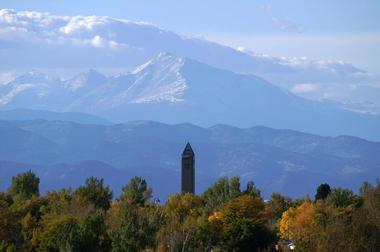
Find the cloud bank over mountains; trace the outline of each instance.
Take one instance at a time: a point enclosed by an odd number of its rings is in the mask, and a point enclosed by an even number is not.
[[[115,49],[122,48],[129,45],[123,43],[117,42],[117,28],[121,26],[144,26],[153,28],[153,26],[143,23],[134,23],[126,20],[114,19],[109,17],[91,16],[76,16],[72,17],[64,16],[56,16],[46,13],[31,11],[23,11],[17,12],[13,10],[3,9],[0,12],[1,38],[12,42],[45,43],[48,45],[65,45],[70,44],[76,46],[80,46],[107,47],[111,49]],[[109,30],[109,27],[116,27],[115,31]]]
[[[3,8],[0,12],[0,57],[6,64],[0,64],[0,80],[10,80],[9,74],[20,69],[27,70],[43,68],[60,69],[93,68],[112,69],[116,68],[130,70],[148,60],[161,52],[168,52],[175,55],[196,60],[218,68],[225,69],[240,73],[255,74],[288,91],[310,99],[327,99],[347,104],[348,108],[358,111],[376,113],[380,112],[380,76],[357,68],[353,65],[338,61],[311,60],[306,58],[286,58],[272,57],[250,52],[243,49],[239,50],[208,41],[181,36],[173,32],[158,28],[151,24],[142,22],[136,22],[104,16],[59,16],[46,13],[31,11],[17,11]]]

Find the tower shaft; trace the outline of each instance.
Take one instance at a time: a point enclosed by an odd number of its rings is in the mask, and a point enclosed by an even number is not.
[[[193,151],[189,143],[188,143],[185,148],[182,155],[182,159],[181,180],[181,189],[182,193],[186,193],[186,192],[195,194],[195,156]]]

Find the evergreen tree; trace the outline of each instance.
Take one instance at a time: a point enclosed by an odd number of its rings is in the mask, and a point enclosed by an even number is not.
[[[39,194],[39,184],[40,180],[32,171],[28,171],[17,175],[12,178],[12,183],[8,191],[13,196],[17,196],[23,198],[30,198],[34,195],[38,196]]]
[[[320,185],[319,185],[317,189],[317,191],[315,197],[315,201],[319,200],[323,200],[327,198],[327,197],[331,191],[331,189],[329,185],[330,184],[325,183]]]
[[[244,194],[250,195],[256,197],[260,197],[261,195],[261,191],[255,186],[253,181],[248,181],[246,187],[246,191],[245,189]]]
[[[112,195],[113,195],[109,187],[110,186],[104,186],[104,184],[103,179],[99,179],[95,177],[91,177],[87,179],[86,180],[85,185],[80,187],[76,190],[74,194],[79,196],[87,200],[93,204],[96,208],[100,208],[106,210],[110,208],[111,201],[112,199]]]
[[[120,200],[124,201],[128,201],[129,204],[141,206],[145,205],[152,196],[152,190],[144,179],[140,177],[133,177],[127,185],[122,189],[122,193],[120,197]]]

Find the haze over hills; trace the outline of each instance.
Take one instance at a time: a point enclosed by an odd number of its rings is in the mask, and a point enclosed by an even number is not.
[[[167,53],[161,53],[130,73],[111,77],[107,77],[93,70],[87,72],[66,80],[52,78],[41,73],[31,72],[22,75],[5,85],[0,86],[0,100],[3,109],[17,109],[26,108],[59,111],[71,111],[95,114],[115,122],[124,122],[134,120],[152,120],[170,123],[177,123],[188,122],[203,126],[209,126],[220,123],[228,124],[241,127],[249,127],[255,125],[263,125],[276,128],[286,128],[324,135],[336,136],[342,134],[357,136],[380,141],[380,116],[351,112],[334,103],[326,102],[309,101],[282,90],[261,78],[253,75],[247,75],[237,74],[230,71],[218,69],[193,60],[175,56]]]
[[[273,57],[241,49],[239,50],[202,39],[186,37],[144,22],[136,22],[104,16],[59,16],[46,13],[31,11],[18,11],[6,9],[1,9],[0,16],[0,57],[7,60],[7,64],[0,65],[0,71],[13,71],[20,72],[20,69],[46,69],[57,72],[60,68],[63,72],[79,68],[113,69],[121,74],[124,69],[131,69],[137,65],[142,64],[161,52],[168,52],[181,57],[193,59],[217,68],[229,70],[239,73],[255,74],[288,91],[304,97],[318,100],[327,99],[344,103],[347,109],[363,112],[380,113],[380,100],[379,75],[365,71],[345,62],[328,60],[316,60],[304,58],[287,58]]]
[[[111,122],[102,118],[93,115],[75,112],[56,112],[44,110],[19,109],[18,109],[14,110],[0,110],[0,120],[9,120],[13,121],[18,120],[34,120],[38,119],[53,120],[68,121],[80,123],[85,124],[112,124]]]
[[[76,186],[82,183],[87,176],[101,176],[117,191],[134,175],[144,176],[156,191],[156,195],[162,199],[179,190],[180,155],[185,143],[190,141],[196,153],[197,192],[202,192],[220,176],[240,175],[243,180],[253,179],[267,198],[271,192],[278,191],[291,196],[301,196],[305,193],[313,194],[317,185],[326,181],[334,186],[342,186],[357,189],[364,180],[372,181],[378,176],[380,160],[378,154],[380,150],[380,143],[368,141],[350,136],[324,137],[288,130],[277,130],[264,127],[256,127],[241,129],[225,125],[216,125],[207,129],[188,124],[170,125],[148,121],[143,121],[112,125],[94,125],[60,121],[32,120],[34,121],[0,121],[0,155],[1,159],[0,166],[2,177],[1,189],[5,189],[12,176],[23,170],[32,169],[44,178],[43,190],[66,186]]]

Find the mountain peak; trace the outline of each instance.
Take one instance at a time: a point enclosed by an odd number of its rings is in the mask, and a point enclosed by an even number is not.
[[[129,103],[146,103],[167,101],[168,102],[178,102],[183,100],[182,98],[184,91],[187,87],[186,81],[181,74],[180,71],[186,61],[184,59],[164,52],[165,53],[160,53],[155,57],[135,69],[132,74],[136,76],[136,81],[131,86],[128,91],[129,95],[133,94],[135,98]]]
[[[32,83],[44,83],[51,80],[51,79],[48,75],[41,73],[37,71],[32,70],[32,71],[27,72],[15,78],[12,82],[15,82],[19,84]]]
[[[132,72],[132,74],[138,74],[144,71],[144,70],[155,69],[157,66],[160,67],[163,65],[167,65],[166,66],[178,64],[182,66],[184,62],[184,59],[176,56],[167,52],[160,52],[154,57],[148,61],[141,65],[136,68]]]
[[[66,81],[65,86],[69,88],[70,90],[74,91],[79,89],[82,88],[88,84],[92,86],[96,86],[104,83],[107,79],[106,77],[97,71],[91,68],[87,71],[87,72],[79,74],[76,76]]]

